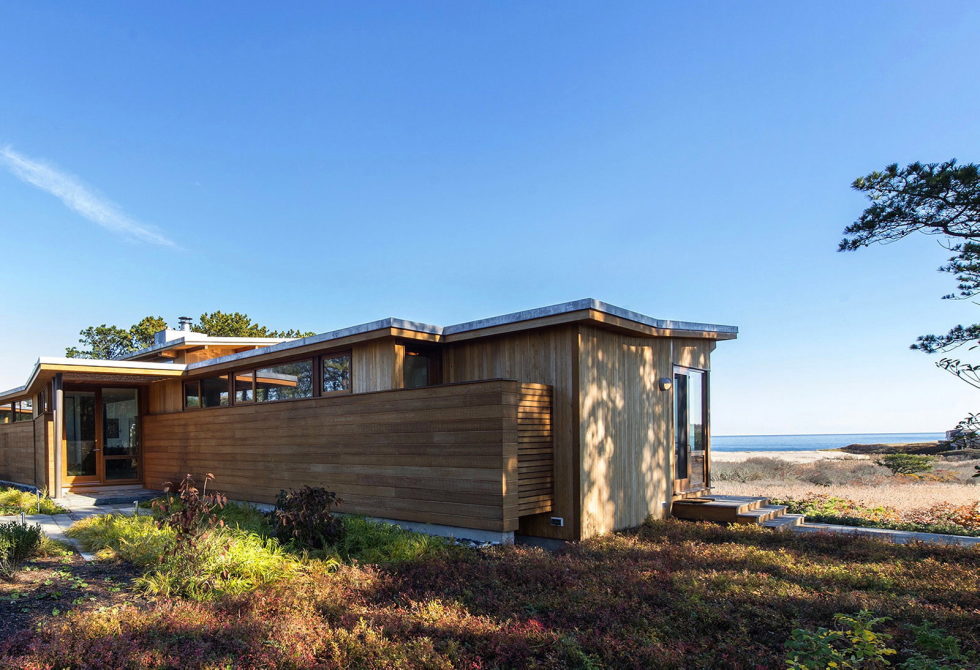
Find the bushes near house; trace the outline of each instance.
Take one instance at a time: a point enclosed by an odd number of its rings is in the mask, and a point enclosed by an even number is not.
[[[892,507],[864,505],[847,499],[828,495],[810,495],[799,498],[773,498],[770,503],[787,506],[788,513],[806,515],[807,520],[813,522],[892,529],[905,531],[939,533],[969,536],[980,536],[980,504],[955,505],[943,503],[912,511],[902,511]]]
[[[332,514],[333,508],[342,501],[335,494],[321,487],[305,486],[301,489],[288,491],[282,490],[278,495],[274,511],[270,514],[270,521],[273,533],[282,543],[291,543],[302,549],[313,550],[321,550],[337,542],[343,531],[342,523]]]
[[[58,505],[50,498],[46,496],[41,496],[11,487],[0,487],[0,516],[26,514],[62,514],[68,511]]]

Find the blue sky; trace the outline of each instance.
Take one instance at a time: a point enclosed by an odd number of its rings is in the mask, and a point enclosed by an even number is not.
[[[835,253],[841,231],[865,205],[849,187],[852,178],[895,161],[980,160],[980,91],[974,61],[980,6],[973,2],[879,3],[436,2],[251,4],[247,3],[6,3],[0,15],[0,226],[5,298],[0,303],[0,389],[22,384],[38,355],[60,355],[86,324],[129,324],[149,312],[170,319],[216,309],[244,311],[269,326],[323,331],[388,316],[451,323],[588,296],[656,316],[739,325],[741,339],[720,345],[714,357],[713,420],[716,434],[944,430],[977,406],[977,392],[932,367],[931,357],[906,349],[917,335],[975,319],[976,305],[939,300],[953,283],[935,270],[946,256],[934,238],[919,238],[852,254]]]

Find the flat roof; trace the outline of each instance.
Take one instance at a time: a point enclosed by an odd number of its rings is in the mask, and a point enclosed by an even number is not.
[[[437,337],[436,341],[452,341],[483,336],[479,331],[487,331],[486,336],[496,334],[500,329],[522,325],[526,329],[545,327],[566,315],[566,322],[595,321],[594,315],[613,317],[618,323],[605,323],[621,328],[635,328],[650,335],[649,329],[664,331],[666,336],[681,336],[685,333],[706,335],[719,339],[734,339],[739,329],[734,326],[655,318],[591,298],[577,300],[446,326],[441,326],[391,317],[298,339],[284,340],[273,338],[217,338],[183,337],[144,349],[115,360],[43,357],[39,359],[27,384],[1,393],[0,401],[23,393],[31,387],[41,369],[80,368],[113,368],[146,374],[158,370],[171,375],[297,349],[379,331],[379,337],[389,335],[393,332],[413,332]],[[182,344],[268,344],[268,346],[188,364],[136,362],[129,359]]]

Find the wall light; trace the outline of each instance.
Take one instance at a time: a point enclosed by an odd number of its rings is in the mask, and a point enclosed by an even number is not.
[[[665,391],[669,391],[672,387],[673,383],[670,378],[665,377],[659,379],[658,383],[660,390]]]

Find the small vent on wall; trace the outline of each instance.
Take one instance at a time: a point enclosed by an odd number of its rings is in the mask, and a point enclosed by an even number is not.
[[[550,517],[550,523],[552,526],[563,527],[564,525],[564,517]]]

